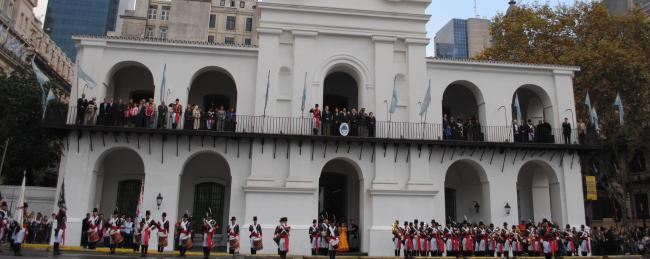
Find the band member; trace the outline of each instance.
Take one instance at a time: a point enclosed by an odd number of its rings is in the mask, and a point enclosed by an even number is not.
[[[252,223],[249,227],[250,236],[249,234],[251,249],[251,254],[256,254],[256,251],[263,249],[262,236],[262,229],[261,225],[258,224],[257,219],[258,221],[257,216],[253,216],[253,225]]]
[[[189,221],[189,217],[187,213],[183,215],[183,216],[179,226],[179,248],[180,256],[183,257],[185,256],[187,250],[192,248],[192,241],[191,224]]]
[[[228,245],[229,249],[229,253],[233,255],[234,256],[238,254],[240,245],[239,241],[240,237],[240,228],[238,224],[236,222],[236,217],[232,216],[234,217],[231,217],[231,222],[228,227],[228,237],[229,243]]]
[[[412,224],[406,221],[404,222],[403,233],[403,240],[404,258],[406,259],[411,258],[411,251],[413,246],[412,237]]]
[[[214,246],[213,237],[216,232],[218,227],[215,221],[208,215],[203,221],[203,233],[204,231],[203,239],[203,249],[204,257],[205,259],[209,258],[210,254],[210,252],[213,248]]]
[[[419,243],[419,220],[415,219],[413,223],[412,230],[413,231],[412,238],[412,243],[413,243],[411,251],[411,257],[414,257],[419,255],[420,246]],[[356,108],[351,109],[354,111],[355,109]]]
[[[141,230],[141,257],[146,257],[148,253],[149,239],[150,241],[151,232],[156,229],[157,225],[153,219],[151,217],[151,213],[148,209],[145,214],[145,219],[143,222],[144,224],[142,229]]]
[[[309,235],[311,247],[312,256],[315,256],[319,254],[320,244],[321,240],[319,239],[321,238],[320,231],[320,227],[318,222],[315,218],[312,222],[312,224],[309,229]]]
[[[108,231],[108,235],[110,240],[109,247],[110,254],[115,254],[116,249],[119,244],[123,241],[120,231],[122,223],[122,221],[119,217],[118,214],[118,210],[116,209],[113,213],[108,223],[109,227]]]
[[[579,248],[581,256],[587,256],[591,251],[589,241],[590,243],[590,235],[588,231],[589,230],[586,230],[584,225],[581,225],[580,230],[577,235],[580,239],[580,244]]]
[[[463,255],[466,256],[471,256],[473,251],[474,251],[474,244],[472,230],[468,223],[464,221],[462,229],[462,245]]]
[[[286,256],[289,250],[289,241],[290,227],[287,222],[288,222],[287,216],[280,219],[280,224],[275,228],[274,235],[274,240],[278,246],[278,253],[281,259],[286,259]]]
[[[167,247],[168,243],[168,239],[170,227],[170,223],[169,222],[166,218],[166,214],[164,211],[162,214],[162,220],[157,224],[158,232],[158,250],[156,250],[160,253],[164,252],[164,249]]]
[[[569,224],[567,224],[565,228],[564,235],[565,239],[566,255],[569,256],[576,256],[575,235],[571,228]]]
[[[88,244],[89,249],[95,249],[96,245],[100,238],[99,239],[99,234],[100,224],[102,224],[98,216],[98,209],[94,208],[91,216],[88,220]]]
[[[322,220],[320,224],[320,237],[319,254],[323,256],[327,255],[328,253],[328,248],[329,244],[327,242],[327,230],[329,226],[329,223],[327,218],[323,219]]]
[[[392,239],[394,247],[394,255],[399,258],[402,244],[403,236],[403,230],[399,225],[399,221],[397,220],[393,223],[392,228],[392,232],[393,236]]]
[[[67,220],[65,208],[60,208],[58,213],[54,214],[53,215],[53,219],[57,220],[56,221],[56,227],[54,231],[54,240],[53,255],[60,255],[60,246],[64,243],[64,239],[66,226],[66,220]]]
[[[309,111],[312,115],[313,116],[312,121],[312,125],[313,135],[318,135],[320,127],[321,127],[321,112],[318,104],[315,104],[315,107]]]
[[[328,253],[330,259],[335,259],[336,255],[336,251],[338,247],[339,241],[339,232],[337,227],[335,223],[331,222],[330,223],[327,230]]]

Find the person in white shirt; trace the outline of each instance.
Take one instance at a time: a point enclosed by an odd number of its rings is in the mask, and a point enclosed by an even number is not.
[[[13,224],[13,228],[12,235],[13,244],[14,256],[22,256],[21,249],[22,243],[24,239],[25,235],[25,231],[23,227],[19,222],[15,221],[11,224]]]

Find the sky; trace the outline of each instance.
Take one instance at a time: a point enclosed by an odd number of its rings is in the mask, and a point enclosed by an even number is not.
[[[432,0],[432,4],[427,8],[426,12],[432,16],[427,26],[428,36],[432,42],[436,32],[446,24],[450,20],[454,18],[460,18],[464,19],[474,17],[477,15],[491,20],[497,13],[502,13],[507,10],[509,0]],[[563,4],[573,5],[574,0],[517,0],[518,4],[535,3],[533,2],[548,3],[552,5]],[[36,17],[43,21],[45,14],[48,0],[38,0],[38,5],[34,10]],[[427,48],[427,56],[433,56],[434,52],[432,43]],[[476,1],[476,10],[473,6]]]

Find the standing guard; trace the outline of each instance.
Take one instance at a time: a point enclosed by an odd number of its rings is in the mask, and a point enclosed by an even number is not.
[[[320,237],[319,242],[320,240],[319,250],[319,254],[323,256],[327,255],[328,253],[328,248],[329,244],[327,242],[327,230],[329,226],[327,218],[323,218],[321,223],[320,224]]]
[[[339,232],[337,227],[333,220],[329,225],[327,231],[327,238],[326,238],[328,245],[328,254],[330,259],[335,259],[336,255],[336,250],[338,249],[339,239]]]
[[[167,218],[166,220],[166,214],[164,211],[162,214],[162,220],[157,224],[158,230],[158,250],[156,250],[160,253],[163,253],[165,248],[168,246],[168,237],[170,228],[170,224],[168,220]]]
[[[53,217],[56,221],[56,227],[54,231],[54,240],[53,255],[56,256],[61,254],[60,251],[60,246],[65,243],[64,242],[65,233],[67,217],[66,216],[66,209],[64,208],[60,208],[58,213],[54,214]],[[0,238],[5,236],[4,235],[0,235]],[[2,233],[2,229],[0,229],[0,233]]]
[[[240,242],[239,237],[240,239],[240,228],[238,224],[236,222],[236,217],[232,216],[234,217],[231,217],[231,222],[228,228],[229,253],[233,255],[233,257],[237,255],[239,252]]]
[[[312,256],[315,256],[319,254],[320,240],[320,227],[317,220],[315,218],[312,222],[312,226],[310,226],[309,231],[309,235],[311,247],[311,252]]]
[[[281,259],[286,259],[286,256],[289,250],[289,239],[290,227],[287,222],[288,221],[287,217],[282,217],[280,220],[280,224],[275,228],[274,235],[274,240],[278,246],[278,253]]]
[[[151,217],[151,213],[148,209],[145,214],[145,218],[143,222],[144,223],[142,228],[140,229],[141,233],[141,257],[146,257],[148,253],[149,242],[151,234],[151,231],[155,229],[157,225],[153,219]]]
[[[92,215],[88,220],[88,248],[91,249],[95,249],[96,247],[97,241],[98,243],[100,238],[99,235],[99,230],[101,222],[98,216],[98,209],[94,207],[92,214]]]
[[[115,209],[108,223],[109,227],[108,231],[108,235],[110,240],[109,245],[109,250],[111,255],[115,254],[117,246],[123,241],[123,237],[121,235],[120,231],[122,223],[121,219],[119,218],[119,214],[117,209]]]
[[[580,244],[579,248],[581,257],[582,256],[586,256],[591,252],[590,241],[590,234],[588,230],[586,230],[584,225],[581,225],[580,230],[578,233],[578,235],[580,239]]]
[[[263,248],[262,231],[262,227],[257,222],[258,219],[256,215],[253,218],[253,225],[252,223],[249,227],[250,236],[249,234],[251,249],[251,254],[256,254],[256,251],[264,249]]]
[[[191,224],[189,220],[189,216],[186,212],[183,216],[178,228],[179,236],[178,243],[181,257],[185,257],[186,252],[187,250],[192,248],[192,239]]]
[[[215,245],[213,239],[214,234],[215,234],[218,227],[216,223],[217,222],[213,220],[209,214],[203,221],[203,248],[204,258],[207,259],[210,257],[210,253],[214,246]]]

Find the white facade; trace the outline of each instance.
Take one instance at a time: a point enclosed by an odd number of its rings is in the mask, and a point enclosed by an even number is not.
[[[144,208],[152,211],[155,218],[166,211],[173,223],[186,211],[192,213],[195,189],[202,183],[214,183],[223,186],[222,227],[230,216],[236,216],[244,227],[242,237],[247,235],[247,227],[253,216],[258,216],[264,229],[265,254],[276,252],[271,233],[279,218],[286,215],[292,228],[290,254],[309,254],[307,228],[320,211],[319,183],[324,175],[334,175],[344,182],[345,204],[342,208],[348,218],[356,220],[360,225],[361,251],[374,255],[388,255],[392,253],[390,224],[396,219],[445,222],[450,216],[478,221],[515,224],[521,219],[550,219],[561,224],[583,224],[585,220],[579,160],[574,152],[521,147],[436,145],[402,141],[388,143],[342,139],[338,141],[301,141],[261,135],[237,140],[210,135],[200,136],[154,134],[94,133],[84,131],[80,139],[76,131],[71,133],[61,164],[59,181],[65,180],[68,209],[68,244],[79,244],[82,217],[95,206],[107,214],[114,209],[117,197],[117,182],[144,179]],[[107,84],[83,90],[87,97],[132,98],[134,90],[148,89],[158,101],[162,94],[167,101],[178,98],[183,105],[211,94],[228,95],[239,116],[260,115],[301,118],[303,86],[307,94],[307,107],[323,103],[326,77],[340,71],[352,77],[357,86],[356,104],[376,113],[378,121],[386,121],[394,82],[400,93],[397,111],[390,117],[395,122],[421,122],[420,107],[431,79],[431,103],[425,121],[441,124],[443,111],[467,118],[475,115],[482,125],[504,127],[506,134],[484,134],[486,142],[503,142],[509,131],[513,96],[518,93],[525,118],[546,120],[557,129],[561,118],[575,119],[567,109],[574,110],[572,77],[577,68],[489,62],[439,60],[425,57],[425,24],[429,17],[423,13],[430,0],[357,0],[305,1],[271,0],[257,3],[260,9],[259,48],[247,48],[186,42],[134,40],[110,37],[77,37],[80,67],[96,81]],[[397,130],[388,132],[378,129],[377,136],[384,138],[412,138]],[[454,195],[454,215],[445,215],[445,195]],[[143,74],[119,76],[123,68],[133,68]],[[205,83],[196,83],[205,73],[216,73]],[[164,199],[159,210],[155,203],[159,193]],[[439,133],[427,133],[431,140],[440,140]],[[165,89],[160,89],[166,63]],[[508,215],[504,208],[507,203],[514,209]],[[242,242],[242,251],[248,251],[248,242]],[[265,110],[267,84],[269,97]],[[225,74],[229,79],[217,79]]]

